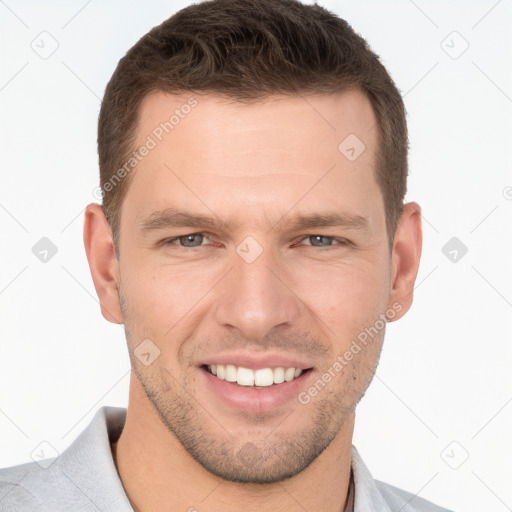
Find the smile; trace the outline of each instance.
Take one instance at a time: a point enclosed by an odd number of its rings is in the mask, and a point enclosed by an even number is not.
[[[240,386],[252,387],[256,388],[265,387],[281,384],[285,382],[289,382],[300,376],[303,372],[301,368],[268,367],[255,370],[230,364],[225,365],[221,364],[215,364],[205,366],[207,371],[221,380],[237,384]]]
[[[296,407],[299,403],[297,398],[300,392],[304,390],[316,376],[315,369],[307,359],[298,355],[280,353],[269,351],[263,354],[251,353],[220,353],[210,356],[199,365],[200,382],[204,383],[206,396],[211,397],[207,400],[223,407],[227,405],[229,409],[254,414],[276,411],[280,408]]]

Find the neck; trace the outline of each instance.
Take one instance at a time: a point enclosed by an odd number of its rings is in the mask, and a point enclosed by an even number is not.
[[[139,384],[137,379],[132,373],[130,385],[130,395],[125,426],[118,441],[112,445],[114,460],[127,496],[136,512],[179,510],[194,512],[212,512],[220,510],[231,512],[243,509],[249,511],[288,511],[321,510],[327,512],[342,512],[345,508],[350,480],[351,462],[351,446],[354,421],[354,414],[349,417],[336,437],[315,461],[300,473],[282,482],[271,484],[248,484],[225,481],[211,473],[194,460],[175,437],[165,426]]]

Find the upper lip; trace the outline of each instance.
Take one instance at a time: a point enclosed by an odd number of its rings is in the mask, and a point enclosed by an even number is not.
[[[200,363],[200,365],[226,365],[230,364],[238,367],[242,367],[255,370],[263,368],[274,368],[279,367],[300,369],[304,370],[312,368],[312,365],[301,358],[295,356],[276,353],[253,354],[245,353],[235,353],[225,352],[209,357]]]

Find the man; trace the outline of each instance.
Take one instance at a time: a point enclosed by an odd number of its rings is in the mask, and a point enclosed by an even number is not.
[[[124,324],[132,368],[128,409],[102,407],[80,437],[46,469],[29,464],[3,470],[0,510],[205,511],[443,511],[419,497],[373,479],[352,444],[355,408],[373,377],[383,343],[386,322],[399,319],[410,308],[421,251],[420,206],[404,202],[407,172],[407,132],[403,100],[379,59],[345,21],[316,5],[306,6],[295,0],[214,0],[187,7],[144,36],[120,62],[107,87],[99,119],[98,143],[103,204],[89,204],[85,211],[84,244],[103,316],[110,322]]]

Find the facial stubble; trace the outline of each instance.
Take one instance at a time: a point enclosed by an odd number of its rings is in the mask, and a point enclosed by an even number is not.
[[[174,436],[193,459],[212,474],[227,481],[249,484],[268,484],[281,482],[298,474],[310,466],[328,447],[340,432],[347,420],[354,412],[357,404],[363,396],[373,377],[377,366],[385,329],[349,363],[337,377],[339,382],[332,381],[307,404],[302,404],[297,400],[294,405],[281,413],[238,414],[235,418],[238,426],[242,420],[245,428],[234,429],[228,418],[223,416],[208,403],[201,403],[194,393],[198,368],[192,365],[185,366],[188,370],[181,369],[180,375],[173,375],[165,366],[165,359],[160,357],[147,367],[134,356],[133,349],[137,346],[133,319],[125,297],[120,290],[119,297],[132,368],[147,397],[170,434]]]

